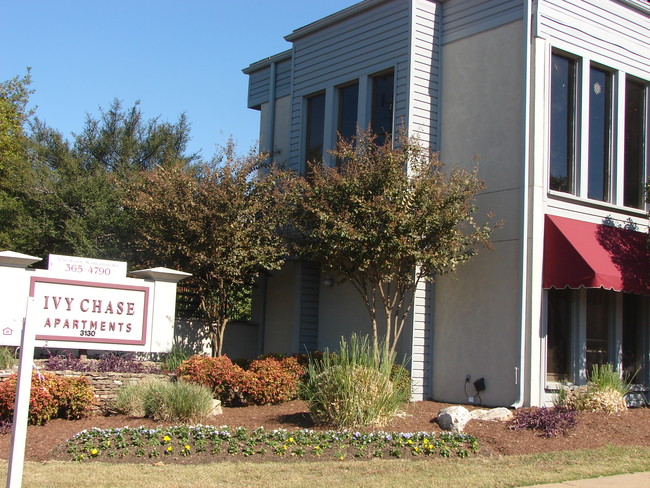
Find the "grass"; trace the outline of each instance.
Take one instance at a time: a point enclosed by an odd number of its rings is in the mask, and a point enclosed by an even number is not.
[[[271,462],[267,463],[229,462],[200,465],[168,464],[170,465],[46,462],[25,464],[23,487],[47,487],[92,486],[97,488],[118,486],[162,488],[197,486],[204,488],[223,486],[231,488],[262,486],[269,488],[308,486],[313,483],[341,487],[373,487],[403,486],[408,479],[408,486],[454,487],[458,486],[489,487],[511,487],[532,485],[650,470],[650,448],[609,446],[600,449],[567,451],[532,455],[462,459],[390,460],[327,462]],[[7,462],[1,462],[0,475],[6,476]]]

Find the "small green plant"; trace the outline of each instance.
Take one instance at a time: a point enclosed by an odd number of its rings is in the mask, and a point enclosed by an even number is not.
[[[15,355],[15,348],[11,347],[1,346],[0,349],[0,370],[7,370],[11,369],[15,365],[17,361]]]
[[[350,428],[369,425],[381,425],[388,421],[410,397],[410,387],[403,377],[407,374],[406,368],[393,368],[394,357],[383,344],[374,349],[367,337],[360,338],[353,334],[348,342],[342,337],[338,354],[330,354],[326,351],[321,360],[310,361],[307,376],[301,391],[301,396],[308,404],[311,415],[315,422],[342,428]]]
[[[213,399],[211,390],[204,386],[183,381],[171,382],[159,379],[146,380],[134,385],[128,385],[119,391],[115,403],[115,409],[120,412],[136,416],[143,416],[163,421],[196,422],[201,421],[210,414],[213,406]]]
[[[174,344],[170,352],[165,354],[161,362],[161,366],[163,371],[168,372],[172,372],[176,371],[180,364],[187,360],[190,356],[186,350],[182,345],[178,344]]]

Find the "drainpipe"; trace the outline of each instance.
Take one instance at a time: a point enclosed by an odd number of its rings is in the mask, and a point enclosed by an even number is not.
[[[529,277],[528,262],[529,246],[528,242],[529,232],[529,187],[529,172],[530,143],[529,139],[531,110],[530,105],[531,63],[532,37],[532,20],[533,10],[531,4],[533,0],[524,0],[524,9],[525,34],[524,43],[524,67],[522,121],[522,159],[523,163],[521,184],[522,192],[522,206],[521,227],[522,231],[521,250],[521,273],[520,296],[519,363],[513,370],[515,383],[519,385],[519,397],[510,407],[519,408],[524,404],[525,394],[525,384],[528,373],[526,366],[526,352],[528,313],[528,281]]]

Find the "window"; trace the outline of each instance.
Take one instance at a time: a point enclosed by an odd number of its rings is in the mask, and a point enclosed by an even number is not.
[[[551,91],[551,124],[550,147],[551,156],[550,165],[550,189],[570,193],[574,192],[575,141],[576,85],[576,60],[553,54],[552,58]]]
[[[306,132],[305,163],[306,173],[309,175],[311,166],[322,163],[323,159],[324,128],[325,110],[325,94],[322,93],[317,95],[307,98],[306,115]]]
[[[643,296],[600,289],[589,289],[581,288],[577,290],[565,289],[547,289],[546,338],[546,379],[548,383],[565,382],[585,384],[593,365],[610,363],[619,371],[630,375],[639,370],[633,382],[647,384],[650,379],[644,366],[644,351],[648,351],[650,327],[647,318],[648,299]]]
[[[645,163],[645,131],[644,116],[646,105],[646,88],[644,84],[628,79],[627,78],[625,94],[625,130],[624,163],[624,206],[643,208],[644,204],[644,188],[643,184]]]
[[[392,135],[393,123],[394,82],[394,75],[393,70],[377,75],[372,78],[371,123],[371,128],[377,135],[377,143],[381,145]]]
[[[571,361],[571,337],[573,314],[572,310],[574,290],[562,289],[563,290],[549,289],[548,295],[547,338],[547,381],[560,382],[570,381]]]
[[[601,289],[586,289],[586,296],[587,301],[586,318],[586,371],[588,375],[591,372],[594,365],[601,365],[610,362],[610,349],[609,344],[610,338],[609,331],[609,327],[613,320],[612,313],[612,293]]]
[[[350,140],[356,135],[357,125],[358,98],[359,90],[359,84],[355,83],[339,88],[338,93],[338,119],[337,130],[339,137],[346,140]]]
[[[550,62],[549,120],[549,190],[572,194],[582,198],[640,209],[645,207],[645,179],[647,175],[647,125],[648,83],[628,76],[611,69],[592,64],[588,60],[553,51]]]
[[[612,127],[612,107],[611,74],[600,69],[592,67],[590,73],[589,118],[588,177],[588,198],[604,201],[609,201]]]

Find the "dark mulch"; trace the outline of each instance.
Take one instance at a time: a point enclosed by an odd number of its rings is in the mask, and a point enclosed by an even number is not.
[[[578,415],[577,426],[566,435],[546,439],[533,431],[525,430],[510,430],[506,423],[472,420],[467,425],[466,432],[478,438],[482,455],[509,455],[600,447],[607,445],[650,446],[650,408],[640,408],[609,415],[598,413],[582,413]],[[61,458],[66,439],[85,429],[144,426],[150,428],[166,424],[145,419],[117,415],[105,417],[100,416],[74,421],[55,419],[42,426],[29,426],[26,453],[26,460],[39,461]],[[304,401],[292,401],[285,404],[236,408],[224,408],[223,414],[202,422],[218,426],[243,427],[251,429],[262,426],[268,429],[283,428],[287,429],[316,428],[310,420]],[[450,405],[427,401],[410,403],[404,412],[380,430],[395,432],[441,431],[434,420],[439,410]],[[0,440],[0,458],[8,459],[10,447],[10,435],[1,435]]]

